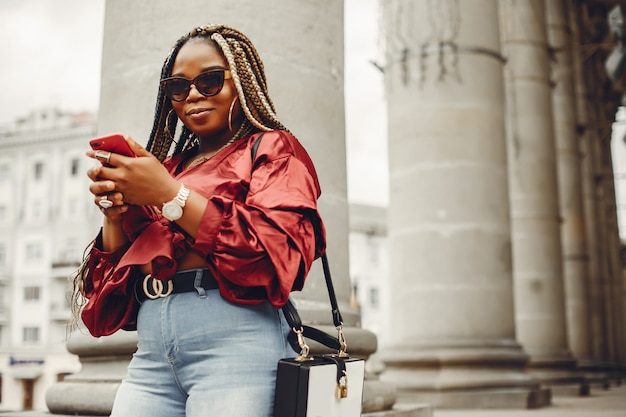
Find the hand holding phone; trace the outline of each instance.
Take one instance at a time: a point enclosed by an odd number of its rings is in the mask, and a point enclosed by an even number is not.
[[[96,151],[105,151],[119,154],[131,157],[135,157],[134,153],[124,136],[120,134],[114,134],[92,139],[89,142],[92,149]],[[104,165],[108,165],[104,161],[103,162]]]

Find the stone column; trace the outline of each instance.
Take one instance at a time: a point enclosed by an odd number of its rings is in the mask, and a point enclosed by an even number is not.
[[[570,350],[584,359],[588,354],[589,335],[584,326],[587,316],[587,310],[585,301],[589,271],[582,193],[581,154],[577,131],[576,96],[576,72],[580,72],[580,57],[573,58],[572,49],[573,42],[577,42],[570,26],[569,10],[564,0],[546,1],[546,12],[549,44],[554,55],[552,77],[554,88],[552,98],[555,126],[561,221],[561,240],[563,248],[563,271],[564,275],[568,338]]]
[[[558,256],[558,263],[567,260],[563,266],[544,269],[542,274],[524,273],[515,276],[516,286],[516,314],[518,338],[531,357],[530,368],[542,381],[555,389],[557,385],[575,382],[570,372],[576,364],[568,348],[564,292],[564,274],[573,277],[569,290],[587,276],[578,274],[577,263],[582,262],[578,235],[581,231],[582,211],[581,194],[574,189],[580,186],[578,164],[579,153],[571,142],[577,143],[571,71],[571,56],[568,52],[569,44],[564,37],[565,13],[562,0],[544,2],[546,9],[534,9],[536,16],[547,14],[540,19],[547,25],[547,37],[558,60],[553,76],[556,82],[551,97],[558,172],[558,188],[553,195],[559,197],[563,224],[560,233],[561,242],[556,253],[534,247],[536,259],[520,259],[520,268],[537,268],[539,258],[549,263],[556,261],[546,259]],[[554,218],[543,217],[544,225],[554,226]],[[558,206],[557,211],[540,213],[546,215],[559,215]],[[544,227],[543,232],[547,234],[549,229]],[[514,265],[519,260],[514,257]]]
[[[624,352],[624,341],[619,339],[624,337],[624,327],[618,323],[623,320],[624,310],[618,306],[624,302],[616,297],[623,297],[623,273],[619,260],[619,240],[614,218],[616,214],[615,209],[613,176],[609,142],[616,109],[619,103],[612,105],[606,96],[609,92],[604,88],[600,81],[604,75],[604,69],[590,63],[586,68],[586,84],[593,103],[610,103],[601,106],[597,105],[590,108],[594,127],[591,145],[591,152],[594,171],[597,224],[596,234],[597,240],[597,255],[601,269],[599,279],[592,292],[592,315],[595,319],[592,323],[593,337],[598,340],[593,346],[593,356],[612,378],[619,381],[619,363],[620,352]]]
[[[400,400],[429,402],[437,407],[524,407],[535,404],[538,382],[523,371],[528,358],[515,339],[511,266],[511,240],[509,216],[502,69],[504,61],[500,53],[497,0],[476,2],[392,0],[384,2],[387,55],[385,73],[388,103],[388,127],[390,180],[389,231],[393,323],[390,345],[382,354],[387,367],[382,377],[398,386]]]
[[[591,105],[588,110],[592,127],[590,145],[591,162],[593,169],[595,211],[597,228],[593,231],[596,242],[592,254],[598,258],[599,272],[598,278],[592,287],[591,308],[593,340],[592,353],[597,364],[617,381],[622,377],[625,333],[624,324],[624,278],[619,259],[620,251],[619,238],[615,219],[616,213],[614,198],[615,192],[610,147],[609,142],[617,108],[621,103],[618,95],[603,82],[606,76],[605,70],[602,65],[598,65],[597,59],[587,59],[584,72],[586,85]],[[595,29],[595,21],[607,18],[599,9],[583,9],[582,21],[591,26],[585,31],[590,37],[598,33]],[[592,45],[596,38],[582,41],[587,45]],[[590,48],[586,55],[590,55],[594,52]]]
[[[592,135],[591,148],[591,153],[593,161],[595,186],[595,198],[597,221],[597,228],[595,232],[597,237],[597,246],[596,255],[601,266],[601,274],[593,292],[594,315],[597,319],[594,336],[598,337],[598,343],[594,344],[594,357],[604,363],[606,367],[610,368],[610,359],[613,355],[613,346],[614,342],[611,329],[612,323],[610,312],[611,306],[610,276],[611,272],[610,261],[610,247],[608,243],[608,235],[605,203],[606,199],[606,189],[603,169],[602,142],[611,133],[603,117],[602,112],[596,109],[595,120],[595,130]],[[593,85],[598,89],[598,85]]]
[[[172,2],[160,0],[140,0],[136,1],[108,0],[106,6],[100,109],[98,131],[103,134],[115,131],[130,135],[140,143],[146,143],[150,131],[161,66],[172,45],[182,35],[198,25],[210,23],[222,23],[238,28],[253,40],[265,64],[269,87],[280,119],[304,144],[316,165],[323,191],[320,208],[328,232],[328,252],[336,291],[343,315],[349,353],[366,358],[376,350],[376,335],[359,327],[359,314],[349,304],[350,288],[348,269],[348,215],[346,170],[343,83],[343,1],[300,0],[287,3],[277,0],[263,1],[247,0],[236,2],[221,0],[209,2],[198,0],[186,1],[183,8],[172,14]],[[84,367],[82,372],[51,388],[48,397],[51,410],[58,412],[74,412],[77,399],[85,403],[80,412],[98,412],[111,405],[112,395],[126,369],[121,365],[135,351],[134,333],[120,332],[110,337],[94,341],[77,334],[79,341],[68,345],[73,352],[79,355]],[[336,333],[332,324],[331,309],[320,262],[308,278],[305,291],[294,295],[304,320]],[[391,386],[369,378],[365,386],[364,412],[390,409],[395,400],[395,392]],[[114,368],[107,367],[112,357],[116,358]],[[102,366],[91,366],[97,362]]]
[[[577,367],[585,371],[585,377],[591,384],[606,388],[608,383],[608,377],[602,369],[601,364],[594,356],[594,350],[593,346],[601,344],[603,337],[592,329],[599,327],[602,317],[594,307],[594,299],[597,299],[601,267],[598,255],[597,222],[597,201],[595,197],[595,170],[593,160],[592,145],[593,135],[595,131],[592,108],[593,104],[590,98],[585,81],[585,71],[582,56],[588,52],[580,46],[586,43],[585,39],[581,32],[581,17],[580,10],[576,8],[570,3],[570,25],[573,43],[579,46],[572,55],[573,61],[575,84],[577,130],[581,156],[581,180],[586,243],[587,243],[588,275],[583,291],[577,299],[576,310],[567,310],[572,313],[568,318],[568,336],[570,349],[577,359]]]
[[[626,332],[625,323],[626,312],[624,308],[624,297],[626,293],[626,282],[624,274],[624,268],[621,257],[622,245],[619,234],[618,226],[613,161],[611,153],[611,140],[605,141],[604,151],[607,157],[607,162],[605,166],[606,202],[608,242],[611,255],[610,261],[611,269],[609,292],[611,299],[611,307],[610,314],[612,318],[612,328],[614,344],[614,352],[611,358],[619,379],[625,377],[624,372],[626,368]],[[622,138],[618,138],[619,142],[618,146],[624,146]]]
[[[530,366],[548,368],[550,375],[547,379],[547,369],[538,374],[542,382],[552,385],[557,381],[569,380],[569,375],[553,369],[574,368],[575,363],[568,351],[563,292],[563,277],[559,206],[555,150],[551,82],[543,0],[527,1],[500,0],[503,48],[507,62],[504,70],[507,89],[508,127],[507,131],[513,260],[513,267],[516,327],[518,340],[531,356]]]
[[[606,315],[606,306],[607,282],[609,274],[607,258],[608,249],[606,244],[605,215],[603,207],[603,189],[601,171],[602,164],[600,142],[610,135],[610,124],[606,123],[603,109],[599,105],[603,100],[603,89],[601,83],[603,68],[598,68],[593,59],[588,59],[583,64],[584,85],[587,91],[588,139],[585,143],[583,165],[588,171],[589,178],[584,182],[586,192],[585,207],[589,223],[586,227],[589,245],[590,264],[597,269],[591,269],[592,274],[589,294],[591,338],[591,355],[595,363],[595,372],[602,373],[610,370],[609,359],[609,348],[611,340],[607,327],[609,319]],[[581,15],[578,21],[583,22],[604,18],[604,16],[595,16]],[[586,35],[581,40],[581,44],[586,45],[592,44],[592,40],[588,38],[590,29],[580,31]],[[583,49],[582,53],[590,54],[591,50]]]

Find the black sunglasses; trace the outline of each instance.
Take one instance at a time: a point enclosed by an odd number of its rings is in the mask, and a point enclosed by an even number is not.
[[[177,102],[184,101],[188,96],[190,91],[191,85],[195,85],[196,89],[203,95],[207,97],[215,96],[222,90],[225,79],[230,79],[232,76],[230,71],[225,69],[213,69],[201,73],[192,80],[182,77],[173,77],[165,78],[161,80],[165,95],[170,99]]]

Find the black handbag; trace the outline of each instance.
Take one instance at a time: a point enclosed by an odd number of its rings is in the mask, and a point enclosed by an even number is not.
[[[283,308],[283,312],[293,332],[289,336],[290,343],[299,356],[281,359],[278,363],[275,392],[274,417],[356,417],[361,416],[365,360],[351,357],[347,354],[347,345],[343,331],[343,322],[334,291],[326,254],[322,258],[323,269],[331,305],[333,321],[338,333],[337,338],[312,327],[303,325],[296,308],[290,300]],[[337,350],[337,354],[311,355],[309,346],[305,343],[305,337],[312,339],[332,349]]]

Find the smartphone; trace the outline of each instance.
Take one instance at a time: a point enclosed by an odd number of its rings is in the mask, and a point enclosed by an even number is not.
[[[95,138],[90,140],[90,145],[93,150],[102,150],[124,155],[134,157],[135,155],[127,141],[123,135],[119,134],[111,134],[103,137]]]

